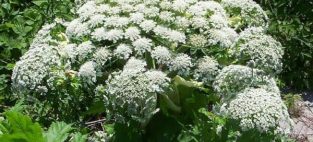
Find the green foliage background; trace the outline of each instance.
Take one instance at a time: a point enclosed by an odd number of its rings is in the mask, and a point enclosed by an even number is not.
[[[295,89],[313,89],[313,33],[313,1],[307,0],[256,0],[260,3],[264,10],[267,10],[268,15],[270,19],[269,33],[282,43],[285,48],[285,54],[283,58],[284,67],[283,71],[280,76],[283,81],[286,85]]]
[[[72,126],[72,125],[64,123],[65,122],[53,122],[49,128],[45,132],[44,130],[40,125],[40,124],[32,122],[31,118],[28,117],[15,110],[9,110],[4,113],[5,119],[0,121],[0,141],[5,142],[63,142],[67,141],[76,142],[85,142],[87,138],[87,135],[83,135],[79,132],[73,133],[75,130]]]

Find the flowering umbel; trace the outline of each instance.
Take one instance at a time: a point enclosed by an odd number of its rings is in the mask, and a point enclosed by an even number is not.
[[[188,0],[112,0],[108,1],[100,0],[77,1],[79,5],[76,13],[79,17],[62,25],[67,30],[61,31],[62,41],[55,39],[51,32],[58,23],[49,24],[43,27],[36,37],[30,49],[15,66],[12,78],[16,92],[26,92],[30,94],[60,95],[65,94],[71,98],[70,92],[81,92],[77,98],[100,96],[103,100],[108,117],[119,123],[126,123],[131,120],[145,124],[159,111],[158,104],[159,95],[166,96],[166,91],[173,89],[172,79],[176,76],[180,76],[186,80],[190,80],[199,86],[208,87],[221,98],[221,103],[227,104],[228,115],[235,119],[239,119],[243,129],[255,128],[262,132],[276,126],[277,122],[288,116],[285,112],[284,106],[279,95],[279,90],[274,79],[275,75],[281,71],[282,64],[281,60],[283,53],[281,44],[265,33],[267,26],[267,16],[260,6],[251,0],[221,0],[221,2],[212,1]],[[65,85],[74,86],[73,90],[66,91]],[[252,108],[247,113],[245,108]],[[263,107],[269,110],[259,110]],[[196,51],[192,49],[198,49],[203,52]],[[252,121],[251,117],[258,117]],[[257,99],[263,100],[258,102]]]

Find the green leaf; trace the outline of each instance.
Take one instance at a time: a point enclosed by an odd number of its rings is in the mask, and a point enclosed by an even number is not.
[[[78,132],[79,133],[76,133],[74,134],[72,139],[71,142],[86,142],[87,138],[87,135],[84,135]]]
[[[25,142],[44,142],[43,136],[42,134],[42,130],[39,124],[37,123],[33,123],[29,117],[17,112],[12,111],[4,112],[8,122],[7,124],[7,128],[9,131],[9,133],[1,135],[0,137],[0,141],[7,142],[20,142],[18,141]]]
[[[142,134],[138,128],[139,125],[136,123],[132,123],[132,122],[127,125],[118,123],[117,122],[114,126],[114,130],[115,132],[112,138],[112,141],[115,142],[142,142]]]
[[[214,94],[208,94],[210,93],[209,89],[203,87],[202,83],[201,83],[194,81],[188,81],[178,76],[177,75],[174,79],[174,80],[176,95],[178,95],[180,99],[180,104],[179,104],[182,109],[182,113],[186,115],[185,116],[191,118],[189,119],[193,119],[194,117],[194,113],[196,113],[197,112],[199,108],[207,107],[207,106],[209,103],[209,96],[211,96]]]
[[[24,28],[23,25],[19,24],[15,24],[13,28],[12,29],[15,33],[19,35],[24,36],[26,35],[26,32],[24,32]]]
[[[31,2],[38,6],[41,6],[48,3],[48,0],[34,0]]]
[[[206,92],[209,90],[203,87],[203,83],[194,81],[188,81],[183,78],[179,76],[175,76],[174,79],[174,81],[175,85],[179,86],[180,85],[192,88],[196,88]]]
[[[106,124],[103,126],[105,130],[108,134],[114,134],[114,125],[116,124]]]
[[[13,69],[15,65],[14,63],[10,63],[6,65],[6,69],[10,70],[14,70]]]
[[[24,105],[24,100],[22,99],[18,101],[15,105],[11,107],[8,111],[13,112],[17,112],[21,113],[23,110],[24,109],[26,108],[26,105]]]
[[[28,20],[24,22],[28,25],[33,25],[34,23],[34,21],[30,20]]]
[[[24,32],[28,33],[29,32],[34,28],[30,26],[25,26],[24,31]]]
[[[47,142],[63,142],[68,139],[69,135],[69,132],[73,130],[73,129],[70,124],[67,124],[63,122],[56,122],[52,123],[45,135],[45,138]]]
[[[95,102],[89,107],[88,111],[87,111],[83,114],[87,115],[91,115],[98,114],[105,112],[105,106],[103,104],[105,103],[102,101],[99,101]]]
[[[168,96],[169,95],[160,94],[160,99],[161,97],[160,102],[160,103],[164,104],[168,109],[169,107],[172,111],[179,112],[177,113],[181,112],[181,107],[177,106]]]
[[[10,23],[11,22],[7,22],[1,25],[0,26],[0,31],[6,31],[14,27],[14,24]]]
[[[4,122],[1,122],[0,125],[0,134],[8,134],[9,132],[8,128],[5,128],[7,127],[3,124],[2,123]],[[3,119],[3,117],[0,118]],[[2,119],[1,121],[3,121]]]
[[[5,9],[9,11],[11,9],[11,5],[8,3],[3,3],[1,6]]]
[[[151,120],[151,123],[148,124],[146,130],[146,137],[149,139],[146,141],[161,142],[171,142],[176,141],[177,137],[177,136],[180,132],[182,128],[181,125],[175,118],[166,116],[162,113],[158,113],[154,115]]]

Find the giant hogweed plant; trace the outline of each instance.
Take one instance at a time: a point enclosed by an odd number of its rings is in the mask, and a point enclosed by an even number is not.
[[[252,0],[225,0],[219,1],[177,0],[172,1],[162,0],[151,0],[147,1],[137,0],[92,0],[80,5],[77,11],[77,18],[69,22],[58,22],[45,25],[38,33],[30,48],[16,65],[12,76],[13,86],[16,95],[24,99],[28,105],[36,109],[29,109],[28,113],[41,121],[50,120],[61,120],[69,122],[76,122],[97,117],[105,117],[104,128],[100,140],[123,141],[234,141],[253,140],[260,141],[275,140],[280,141],[283,135],[287,134],[291,124],[286,107],[280,97],[280,92],[274,79],[281,70],[282,66],[281,59],[283,54],[282,45],[266,33],[267,27],[267,17],[261,7]]]

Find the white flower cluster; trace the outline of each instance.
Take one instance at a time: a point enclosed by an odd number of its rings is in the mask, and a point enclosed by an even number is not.
[[[244,23],[240,23],[244,26],[249,26],[247,27],[254,26],[258,26],[267,27],[268,25],[268,18],[265,12],[261,7],[261,6],[256,3],[255,1],[251,0],[222,0],[221,3],[226,10],[230,13],[231,13],[233,17],[239,16],[241,20]]]
[[[136,75],[137,73],[144,72],[146,69],[145,68],[147,65],[145,61],[137,59],[133,57],[129,59],[125,65],[124,64],[123,70],[126,70],[124,74],[131,75],[129,76],[133,75]]]
[[[91,56],[92,58],[93,52],[94,52],[96,48],[92,43],[91,41],[86,41],[78,45],[73,44],[69,44],[65,46],[66,47],[59,49],[63,51],[71,61],[73,63],[83,63],[87,61]]]
[[[239,38],[237,39],[236,44],[232,47],[230,51],[233,56],[241,63],[247,65],[251,63],[252,67],[260,69],[265,71],[268,73],[279,73],[282,69],[282,61],[281,61],[283,54],[283,48],[279,42],[278,42],[270,36],[264,34],[262,28],[248,28],[240,34]]]
[[[238,36],[237,32],[234,29],[230,28],[226,27],[228,28],[214,29],[210,30],[209,38],[208,43],[212,45],[221,45],[219,46],[228,48],[234,43]]]
[[[279,131],[281,122],[289,122],[289,116],[286,107],[281,99],[278,94],[271,92],[266,91],[265,89],[259,88],[255,89],[251,88],[247,88],[242,92],[236,95],[236,98],[230,102],[226,109],[229,116],[233,119],[239,120],[241,128],[245,131],[253,129],[257,129],[261,132],[266,132],[270,131],[274,128],[274,131]]]
[[[120,44],[114,51],[114,55],[119,58],[124,59],[125,59],[125,60],[129,58],[133,51],[132,51],[131,47],[125,44]]]
[[[60,56],[59,55],[56,48],[53,47],[46,44],[36,44],[36,47],[31,47],[30,50],[25,53],[23,57],[21,57],[21,60],[17,62],[13,71],[12,78],[13,83],[13,87],[20,91],[24,92],[25,91],[34,90],[42,88],[45,81],[44,79],[48,77],[50,69],[55,66],[61,66]]]
[[[45,24],[38,32],[34,38],[32,42],[32,46],[30,48],[36,47],[36,45],[44,44],[50,42],[48,41],[52,40],[52,38],[50,34],[51,29],[57,24],[55,23],[51,23],[53,24]]]
[[[170,63],[169,70],[172,71],[177,71],[179,75],[180,75],[184,76],[189,75],[190,71],[190,69],[193,65],[191,59],[191,57],[185,54],[178,54]]]
[[[156,59],[156,62],[159,64],[168,64],[171,59],[171,54],[169,50],[165,47],[161,46],[157,46],[151,53],[152,58]]]
[[[98,41],[111,41],[115,43],[120,42],[118,41],[129,42],[123,44],[130,44],[134,46],[136,51],[141,54],[145,51],[151,51],[156,41],[149,39],[152,37],[157,38],[161,38],[165,41],[172,43],[186,43],[187,35],[190,30],[188,27],[195,30],[200,30],[199,36],[190,36],[191,44],[197,46],[205,46],[208,42],[212,45],[219,44],[222,46],[228,47],[237,35],[235,31],[230,28],[228,22],[228,15],[220,3],[213,1],[184,0],[166,1],[143,1],[139,0],[133,1],[117,0],[115,1],[107,2],[105,3],[93,1],[88,1],[78,9],[77,13],[79,17],[71,22],[68,26],[66,32],[69,36],[78,38],[82,37],[89,36]],[[129,15],[129,17],[121,16],[122,15]],[[202,40],[198,41],[200,36]],[[146,34],[150,35],[152,36],[146,36]]]
[[[215,79],[219,71],[219,65],[217,61],[212,58],[208,56],[206,56],[200,59],[199,60],[197,64],[197,68],[194,72],[194,78],[203,82],[207,84],[211,84]]]
[[[88,27],[87,23],[83,23],[78,19],[76,19],[74,20],[68,24],[67,31],[66,29],[66,34],[70,36],[75,36],[79,37],[84,36],[90,34],[91,31],[90,30]]]
[[[190,45],[194,47],[204,47],[208,45],[208,40],[206,36],[199,34],[193,34],[195,35],[190,35],[189,40]]]
[[[145,38],[141,38],[136,40],[131,44],[134,46],[135,51],[139,53],[140,54],[142,54],[146,52],[146,51],[150,52],[151,50],[152,44],[152,40],[150,39]]]
[[[246,66],[238,65],[229,65],[231,66],[224,67],[220,72],[215,79],[213,83],[213,87],[217,93],[226,98],[231,97],[232,97],[236,94],[249,87],[254,87],[263,88],[267,90],[273,92],[278,93],[280,92],[278,88],[274,79],[268,76],[261,70],[251,68]]]
[[[146,123],[150,119],[152,115],[158,111],[156,106],[157,100],[157,92],[162,92],[164,87],[168,87],[170,79],[165,76],[167,75],[160,71],[147,70],[145,69],[146,63],[143,61],[133,58],[131,58],[126,64],[121,72],[113,73],[108,82],[106,92],[106,96],[110,102],[111,114],[112,112],[114,118],[121,122],[125,121],[129,117],[137,121],[142,123]]]
[[[90,84],[92,84],[96,82],[96,71],[94,65],[95,64],[91,61],[84,63],[80,68],[78,74],[79,77],[87,83]]]
[[[94,59],[98,66],[100,66],[100,67],[105,65],[105,64],[111,57],[111,53],[109,49],[103,47],[103,48],[98,49],[93,55]]]

